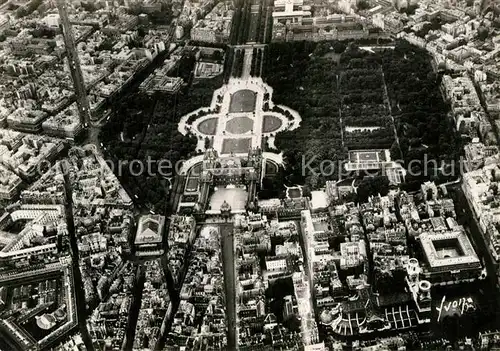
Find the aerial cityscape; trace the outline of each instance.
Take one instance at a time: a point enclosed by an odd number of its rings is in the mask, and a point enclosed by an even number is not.
[[[500,0],[0,0],[0,351],[58,350],[119,351],[292,350],[309,351],[500,350]]]

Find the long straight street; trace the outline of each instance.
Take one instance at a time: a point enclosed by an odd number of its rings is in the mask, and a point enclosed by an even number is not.
[[[233,231],[233,223],[225,223],[219,225],[223,259],[223,267],[226,302],[226,313],[228,329],[228,350],[237,350],[237,332],[236,297],[236,284],[235,279],[236,275],[235,258],[234,236]]]
[[[94,350],[92,342],[86,324],[87,312],[86,308],[85,295],[83,289],[83,284],[79,267],[79,255],[76,235],[76,231],[73,214],[73,204],[72,189],[70,181],[69,173],[67,170],[63,170],[64,178],[64,184],[66,200],[65,203],[65,212],[70,242],[72,258],[72,265],[74,281],[74,287],[76,300],[77,310],[79,329],[82,335],[82,338],[85,344],[86,350],[90,351]]]

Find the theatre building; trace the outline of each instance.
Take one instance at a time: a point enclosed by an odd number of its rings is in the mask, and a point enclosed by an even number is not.
[[[158,215],[147,215],[141,217],[138,224],[137,232],[134,244],[136,252],[136,256],[143,257],[151,257],[160,256],[164,253],[163,244],[163,237],[165,222],[165,217]]]

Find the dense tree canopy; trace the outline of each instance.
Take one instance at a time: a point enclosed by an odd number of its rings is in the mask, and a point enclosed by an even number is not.
[[[362,203],[367,201],[370,196],[374,196],[379,195],[384,196],[388,194],[389,188],[389,182],[388,178],[384,176],[378,177],[365,177],[359,184],[357,190],[357,196],[358,202]]]
[[[401,41],[394,50],[383,52],[383,66],[393,113],[395,117],[397,130],[404,159],[408,165],[411,160],[419,160],[423,162],[427,160],[435,160],[439,163],[457,161],[462,149],[460,139],[454,129],[453,122],[447,115],[450,109],[443,99],[439,89],[441,78],[433,72],[430,63],[430,58],[425,51]],[[429,178],[431,174],[421,174],[420,180]]]
[[[144,165],[148,164],[148,159],[156,162],[151,163],[150,175],[144,172],[138,175],[139,169],[133,169],[132,175],[128,166],[124,168],[122,174],[122,181],[131,193],[137,194],[156,210],[161,212],[167,210],[167,201],[169,194],[169,183],[158,171],[158,162],[162,160],[168,160],[172,166],[187,159],[196,153],[197,138],[189,135],[185,136],[178,132],[178,122],[182,116],[200,107],[209,106],[211,101],[213,91],[222,84],[222,76],[210,80],[196,81],[176,94],[161,94],[150,96],[140,93],[134,95],[123,103],[115,114],[102,131],[100,137],[107,148],[110,155],[117,162],[127,160],[138,160]],[[194,65],[191,55],[183,58],[177,74],[188,79]]]
[[[449,108],[439,92],[440,78],[432,70],[429,56],[425,51],[404,42],[398,42],[394,50],[386,50],[380,53],[371,53],[360,50],[352,42],[348,45],[338,42],[293,42],[289,43],[273,43],[267,48],[268,53],[264,59],[264,77],[274,89],[274,102],[288,106],[298,111],[302,118],[301,126],[296,130],[278,134],[276,140],[277,149],[284,151],[287,167],[284,182],[290,184],[305,183],[314,187],[322,186],[325,180],[338,178],[339,160],[345,160],[347,149],[385,148],[390,150],[394,159],[402,159],[407,163],[414,159],[456,160],[459,156],[460,140],[454,131],[451,119],[447,115]],[[429,173],[416,177],[409,177],[410,181],[419,181],[430,178]],[[391,112],[393,117],[400,144],[395,141],[394,128]],[[331,167],[325,167],[325,162],[336,167],[336,171],[331,172]],[[339,59],[334,59],[338,52],[342,52]]]
[[[276,141],[277,148],[284,151],[287,165],[285,183],[290,184],[301,184],[310,182],[313,178],[314,173],[304,169],[303,162],[310,164],[314,171],[320,173],[320,165],[323,160],[331,161],[331,165],[345,156],[341,144],[341,135],[338,115],[339,107],[339,97],[336,91],[336,72],[334,59],[327,57],[318,57],[313,54],[318,44],[307,42],[296,42],[294,43],[272,43],[268,48],[267,82],[274,88],[274,102],[288,106],[299,112],[303,120],[300,127],[296,130],[278,134]],[[328,169],[329,176],[320,176],[318,186],[327,179],[334,178],[337,173]]]

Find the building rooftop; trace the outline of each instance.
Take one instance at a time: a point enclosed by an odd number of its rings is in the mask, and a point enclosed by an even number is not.
[[[134,243],[135,245],[150,244],[161,244],[163,240],[163,234],[165,222],[165,217],[158,215],[147,215],[141,217],[139,221],[138,226],[137,232]]]
[[[480,266],[480,261],[475,252],[466,234],[461,228],[457,230],[440,233],[424,233],[419,236],[419,240],[425,254],[426,259],[429,265],[431,270],[456,269],[461,269],[458,267],[475,266]]]
[[[65,137],[69,137],[73,138],[82,130],[82,126],[80,122],[79,112],[76,103],[73,103],[67,108],[56,115],[49,118],[42,123],[42,127],[48,134]]]

